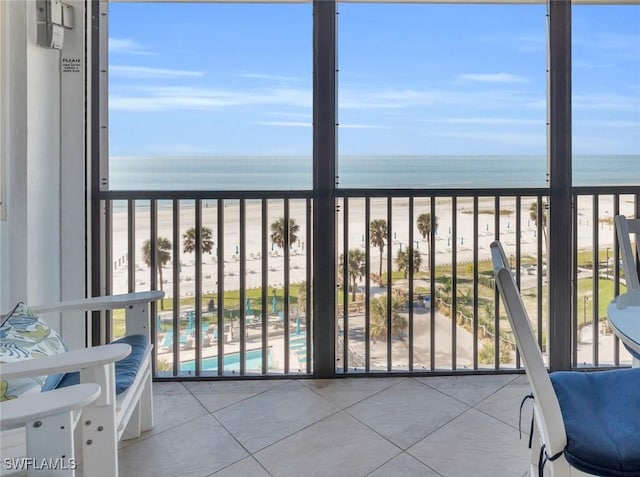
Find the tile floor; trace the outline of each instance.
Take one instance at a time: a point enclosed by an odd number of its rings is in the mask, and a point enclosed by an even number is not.
[[[123,477],[206,476],[256,477],[269,476],[316,476],[347,477],[368,476],[521,477],[526,475],[529,453],[526,436],[519,440],[518,427],[519,405],[528,388],[525,377],[519,375],[412,378],[352,378],[348,379],[162,383],[154,384],[156,426],[138,439],[123,442],[120,451],[120,472]],[[532,410],[527,403],[523,417],[523,427],[527,427]]]

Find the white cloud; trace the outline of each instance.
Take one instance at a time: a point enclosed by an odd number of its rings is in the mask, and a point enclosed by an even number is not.
[[[573,107],[576,110],[614,111],[637,113],[640,109],[640,97],[634,96],[626,96],[614,93],[605,93],[601,94],[574,94],[572,101]]]
[[[486,83],[524,83],[529,81],[524,77],[508,73],[491,73],[483,74],[477,73],[479,74],[466,74],[458,75],[458,79],[469,81],[479,82]]]
[[[470,91],[442,90],[420,90],[406,89],[400,90],[394,89],[374,90],[343,88],[339,94],[339,108],[352,110],[361,109],[393,109],[447,106],[470,108],[481,110],[493,110],[500,108],[515,109],[519,110],[525,108],[529,109],[531,105],[541,101],[545,104],[544,96],[541,100],[537,94],[519,91],[500,90],[476,92]]]
[[[343,129],[389,129],[388,127],[380,126],[381,125],[365,124],[351,124],[347,123],[345,124],[341,123],[340,122],[339,127]]]
[[[201,77],[205,75],[201,72],[197,71],[179,70],[159,68],[134,66],[114,65],[109,66],[109,73],[114,76],[136,79],[165,78],[196,77]]]
[[[289,127],[306,127],[311,128],[312,124],[311,122],[306,122],[284,121],[261,121],[253,124],[265,126]]]
[[[228,107],[251,106],[261,106],[265,105],[310,108],[312,104],[311,92],[303,89],[282,88],[264,89],[253,91],[237,91],[209,88],[199,88],[180,86],[174,87],[149,87],[139,90],[136,95],[114,93],[109,96],[109,106],[111,110],[144,111],[199,110],[210,110]]]
[[[108,48],[110,53],[126,54],[135,55],[152,55],[155,54],[143,47],[141,44],[134,40],[129,38],[116,38],[110,37],[108,41]]]
[[[477,117],[475,118],[448,118],[426,119],[420,120],[420,122],[443,124],[452,124],[456,125],[461,124],[475,125],[484,126],[482,125],[491,126],[509,125],[516,126],[539,126],[545,124],[545,118],[537,119],[526,119],[498,117]]]
[[[291,76],[278,75],[257,73],[245,73],[239,75],[244,78],[255,79],[259,79],[271,81],[284,82],[297,82],[303,79]]]

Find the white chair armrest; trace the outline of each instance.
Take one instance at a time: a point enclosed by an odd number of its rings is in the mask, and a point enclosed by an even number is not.
[[[35,313],[43,313],[55,311],[64,311],[75,310],[94,311],[120,309],[124,309],[131,305],[134,305],[156,301],[164,297],[164,291],[147,291],[141,292],[107,296],[87,298],[62,302],[54,304],[29,307]]]
[[[94,383],[85,383],[43,393],[36,393],[0,403],[1,417],[0,424],[2,430],[10,429],[26,425],[30,421],[69,411],[83,407],[97,399],[100,394],[101,389],[99,385]]]
[[[131,351],[130,345],[123,343],[114,344],[69,351],[37,359],[31,359],[18,362],[0,364],[0,374],[4,380],[21,377],[36,376],[77,371],[88,368],[109,364],[119,360],[129,355]]]

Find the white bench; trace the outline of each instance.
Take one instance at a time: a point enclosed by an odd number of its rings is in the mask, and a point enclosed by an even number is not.
[[[35,314],[81,310],[88,312],[119,309],[125,309],[125,336],[144,335],[147,343],[135,352],[140,359],[138,371],[127,389],[116,395],[116,381],[115,362],[130,354],[132,348],[127,344],[113,344],[71,351],[44,358],[0,365],[3,380],[27,372],[34,375],[79,371],[81,383],[97,383],[102,390],[97,399],[83,408],[81,422],[75,432],[82,445],[82,465],[87,476],[118,476],[118,440],[134,438],[153,427],[151,352],[149,309],[150,303],[162,298],[165,293],[158,291],[136,293],[84,299],[58,303],[53,305],[30,307]],[[2,437],[3,454],[5,445],[15,446],[20,434],[14,432],[10,438],[3,432]]]

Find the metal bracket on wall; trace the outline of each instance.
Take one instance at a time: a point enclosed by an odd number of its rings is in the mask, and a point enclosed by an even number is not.
[[[74,16],[73,7],[58,0],[37,0],[37,41],[38,45],[46,48],[62,49],[64,37],[64,29],[74,29]]]

